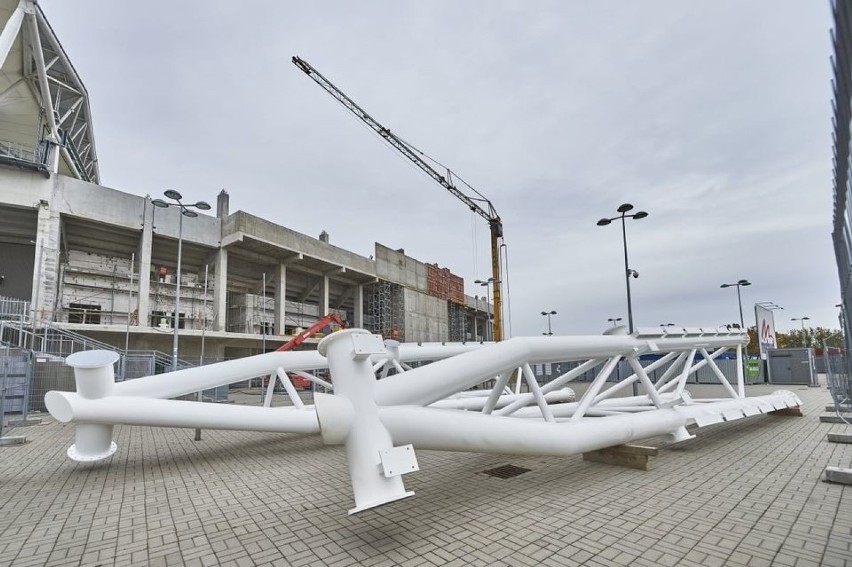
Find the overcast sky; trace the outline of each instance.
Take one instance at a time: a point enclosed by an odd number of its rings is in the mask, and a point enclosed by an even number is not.
[[[231,206],[313,236],[328,230],[332,243],[367,257],[376,241],[464,276],[468,295],[484,293],[473,281],[490,276],[488,224],[390,148],[290,62],[293,55],[303,57],[386,127],[445,164],[491,200],[505,223],[512,335],[536,335],[547,329],[541,310],[557,310],[552,329],[558,334],[600,333],[612,316],[627,319],[621,226],[596,227],[596,221],[627,201],[650,215],[627,224],[630,264],[641,276],[631,282],[636,325],[714,326],[739,321],[736,290],[718,287],[745,277],[754,284],[742,290],[745,319],[754,325],[753,303],[770,300],[786,308],[775,312],[778,331],[800,326],[790,318],[809,316],[812,324],[837,328],[838,278],[831,242],[831,17],[827,0],[564,1],[282,2],[39,0],[44,11],[89,92],[102,184],[132,193],[158,196],[168,187],[212,203],[223,187],[230,194]]]

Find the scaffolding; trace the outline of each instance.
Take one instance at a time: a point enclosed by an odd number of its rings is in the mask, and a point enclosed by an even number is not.
[[[464,305],[451,301],[447,301],[448,317],[448,340],[452,342],[463,342],[467,339],[466,332],[466,315]]]
[[[367,286],[365,295],[366,303],[364,322],[367,329],[374,333],[382,335],[383,337],[401,341],[405,341],[405,329],[404,290],[401,286],[383,281]]]

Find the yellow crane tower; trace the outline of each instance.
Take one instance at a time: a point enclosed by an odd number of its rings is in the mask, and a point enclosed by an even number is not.
[[[479,198],[471,198],[455,186],[452,180],[453,174],[448,168],[446,175],[442,175],[419,156],[420,152],[398,137],[368,114],[345,94],[308,63],[295,55],[291,61],[352,113],[434,180],[468,206],[470,210],[478,214],[488,222],[490,231],[493,295],[494,326],[493,337],[495,341],[501,341],[503,336],[502,315],[502,274],[500,252],[500,247],[503,236],[502,222],[491,202],[474,189]],[[485,208],[479,204],[484,202]]]

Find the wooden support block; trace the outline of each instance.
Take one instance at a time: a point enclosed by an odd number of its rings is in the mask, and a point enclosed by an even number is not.
[[[833,415],[824,415],[826,414],[820,416],[819,421],[825,423],[846,423],[841,417],[835,414]],[[852,422],[852,416],[847,416],[846,419],[847,421]]]
[[[658,449],[654,447],[641,446],[637,445],[619,445],[594,451],[583,453],[583,459],[587,461],[620,466],[641,470],[648,470],[649,466],[649,457],[658,455]]]
[[[828,466],[824,472],[825,480],[829,482],[852,485],[852,469],[845,469],[838,467],[834,467]]]
[[[796,406],[798,407],[793,407],[776,410],[769,412],[770,415],[791,416],[803,416],[803,414],[800,407]]]
[[[844,443],[848,444],[852,443],[852,434],[828,433],[827,436],[829,442],[840,443]]]
[[[24,444],[26,441],[26,437],[22,436],[8,436],[4,437],[0,437],[0,446],[7,446]]]

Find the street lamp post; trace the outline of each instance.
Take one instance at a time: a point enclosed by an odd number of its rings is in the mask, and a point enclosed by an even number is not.
[[[485,340],[493,340],[492,313],[492,309],[490,301],[490,289],[489,285],[492,284],[496,285],[500,283],[500,281],[490,277],[486,280],[475,280],[475,283],[485,287],[487,296],[486,311],[488,323],[486,330],[486,335]]]
[[[553,336],[551,324],[551,316],[558,314],[554,309],[550,311],[542,311],[540,315],[548,317],[547,318],[548,331],[541,334],[548,336]]]
[[[626,283],[628,316],[628,330],[631,335],[634,331],[631,294],[630,285],[630,277],[638,278],[638,272],[629,268],[628,259],[628,252],[626,234],[626,227],[625,218],[631,218],[638,220],[647,217],[648,213],[644,211],[638,211],[631,214],[626,214],[634,208],[630,203],[625,203],[616,208],[620,215],[612,218],[603,218],[596,222],[598,226],[604,226],[609,225],[612,221],[620,219],[622,224],[622,229],[624,256],[624,263]]]
[[[740,329],[745,330],[743,314],[742,308],[741,295],[740,288],[746,286],[750,286],[752,283],[745,279],[741,279],[734,283],[726,283],[721,285],[720,288],[736,287],[737,291],[738,302],[740,319]]]
[[[166,208],[174,206],[179,207],[180,211],[179,216],[178,245],[177,260],[176,283],[176,289],[174,319],[173,355],[172,366],[173,371],[177,371],[178,353],[179,318],[180,300],[181,272],[182,252],[182,235],[183,215],[191,218],[199,216],[196,212],[189,209],[193,208],[204,211],[210,210],[211,206],[207,203],[203,201],[199,201],[193,204],[184,204],[181,202],[182,196],[177,190],[168,190],[164,192],[165,197],[174,201],[173,204],[156,198],[152,201],[153,205],[162,208]]]
[[[478,318],[478,301],[479,299],[478,295],[475,295],[475,312],[473,324],[473,335],[474,341],[478,341],[478,324],[477,320]]]
[[[622,319],[621,317],[617,317],[615,318],[608,318],[607,321],[612,323],[612,326],[615,327],[618,325],[618,321],[619,323]]]
[[[805,330],[805,321],[811,319],[807,316],[804,316],[800,318],[791,318],[791,321],[800,321],[802,330],[802,346],[807,347],[806,337]]]

